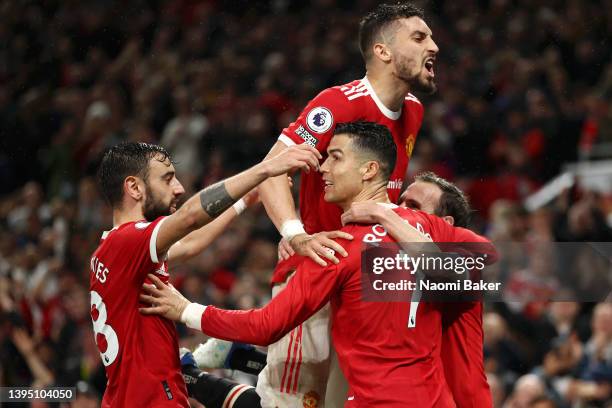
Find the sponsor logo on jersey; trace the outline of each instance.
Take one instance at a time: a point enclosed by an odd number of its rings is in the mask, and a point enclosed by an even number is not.
[[[391,180],[389,180],[387,187],[387,189],[401,189],[403,184],[403,180],[399,178]]]
[[[305,142],[315,148],[318,142],[318,139],[312,135],[309,131],[302,126],[300,125],[299,127],[295,129],[295,133],[302,138]]]
[[[306,120],[307,126],[314,132],[319,134],[324,133],[330,129],[333,123],[333,116],[330,110],[326,108],[322,107],[316,107],[311,110],[308,114]]]
[[[149,222],[138,222],[133,226],[138,229],[144,229],[148,227],[151,223]]]
[[[315,408],[319,407],[319,405],[320,397],[318,393],[313,390],[311,390],[304,394],[302,401],[303,403],[303,407],[306,408]]]
[[[412,154],[415,142],[415,138],[414,134],[410,134],[406,140],[406,153],[408,158],[410,158]]]

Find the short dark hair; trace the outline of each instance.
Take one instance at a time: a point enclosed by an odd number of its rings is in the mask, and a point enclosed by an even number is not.
[[[105,152],[98,170],[98,181],[103,195],[111,206],[115,207],[121,204],[123,193],[123,184],[126,177],[131,176],[138,176],[147,181],[149,169],[149,162],[153,157],[163,162],[167,159],[172,161],[170,155],[165,148],[161,146],[142,142],[123,142],[110,148]]]
[[[375,9],[370,12],[360,21],[359,30],[359,44],[361,53],[365,61],[368,61],[371,55],[371,48],[376,38],[384,27],[402,18],[418,17],[424,19],[424,14],[423,10],[409,3],[397,3],[395,4],[379,4]]]
[[[335,135],[342,134],[348,135],[352,143],[359,150],[366,151],[374,155],[379,163],[382,176],[387,182],[395,166],[397,153],[396,146],[390,131],[386,126],[371,122],[359,121],[354,122],[340,123],[335,128]]]
[[[419,181],[434,184],[439,187],[442,192],[440,199],[436,208],[434,214],[440,217],[447,216],[452,216],[454,220],[454,225],[460,227],[467,228],[470,221],[472,211],[467,196],[454,184],[439,176],[432,172],[424,172],[419,174],[415,177],[415,181]]]

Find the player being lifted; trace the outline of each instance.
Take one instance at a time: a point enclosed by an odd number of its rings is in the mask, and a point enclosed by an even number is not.
[[[324,90],[307,105],[297,119],[282,132],[269,154],[273,156],[287,146],[303,143],[310,144],[325,154],[337,123],[361,120],[382,124],[390,130],[397,149],[394,167],[390,171],[388,193],[392,202],[397,202],[412,150],[423,118],[423,106],[411,92],[418,91],[432,93],[436,88],[434,81],[434,64],[438,50],[421,10],[409,4],[381,4],[363,18],[359,28],[359,44],[367,72],[364,78]],[[269,348],[267,366],[259,377],[257,389],[262,398],[262,406],[302,407],[305,394],[322,402],[325,398],[330,356],[329,331],[329,310],[325,308],[309,321]],[[297,254],[307,256],[323,266],[326,259],[338,262],[336,256],[328,248],[343,256],[348,254],[330,238],[339,237],[350,239],[348,235],[330,231],[341,229],[341,207],[323,200],[324,184],[320,172],[302,174],[300,188],[300,220],[297,215],[286,177],[273,178],[260,185],[260,196],[272,221]],[[272,280],[274,296],[282,289],[300,261],[299,256],[277,264]]]
[[[174,323],[159,317],[143,316],[138,313],[140,289],[148,274],[155,274],[166,283],[169,279],[167,260],[175,261],[188,256],[202,246],[202,240],[187,235],[193,232],[202,239],[202,231],[194,232],[224,212],[240,198],[265,179],[298,168],[306,171],[318,169],[320,153],[310,146],[298,146],[287,149],[277,156],[270,158],[235,176],[206,188],[189,199],[177,211],[177,203],[184,190],[177,178],[169,155],[162,147],[144,143],[124,143],[111,148],[105,155],[99,168],[99,177],[102,191],[113,208],[113,228],[103,234],[100,244],[91,257],[90,285],[91,311],[96,342],[107,373],[108,382],[101,406],[189,406],[184,382],[180,371],[177,336]],[[213,229],[221,227],[211,223]]]
[[[308,259],[304,261],[286,287],[265,308],[245,311],[227,311],[191,303],[151,275],[156,287],[145,286],[141,299],[152,306],[143,309],[143,313],[157,313],[174,320],[179,320],[214,337],[266,345],[278,340],[331,301],[333,326],[332,333],[342,370],[347,376],[350,388],[346,406],[423,407],[455,407],[454,403],[446,384],[439,356],[442,331],[441,313],[436,305],[424,302],[417,308],[410,303],[376,302],[362,302],[361,279],[361,243],[372,230],[372,226],[351,224],[342,229],[356,237],[352,242],[343,241],[342,245],[349,255],[337,264],[321,266]],[[325,199],[348,210],[352,203],[369,200],[390,205],[386,185],[395,163],[396,149],[388,130],[383,126],[365,122],[359,122],[339,126],[327,149],[328,156],[321,168],[325,190]],[[422,212],[395,206],[395,211],[413,226],[418,224],[436,242],[478,242],[483,239],[468,230],[454,227],[437,217]],[[412,236],[401,236],[409,242],[423,240],[423,236],[415,229]],[[382,242],[394,242],[386,234]],[[407,324],[410,315],[413,324]]]

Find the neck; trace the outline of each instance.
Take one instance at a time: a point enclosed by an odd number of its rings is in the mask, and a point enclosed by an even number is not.
[[[379,183],[379,184],[371,186],[371,188],[366,187],[351,200],[345,203],[340,204],[340,205],[344,212],[351,208],[350,207],[352,203],[360,202],[365,201],[372,201],[382,203],[391,203],[387,193],[386,183]]]
[[[125,223],[130,222],[138,221],[144,219],[143,213],[141,208],[137,204],[128,209],[113,209],[113,227],[116,227]]]
[[[375,71],[377,70],[368,70],[366,75],[373,89],[380,100],[387,108],[393,111],[397,111],[402,107],[404,100],[410,90],[410,86],[390,73]]]

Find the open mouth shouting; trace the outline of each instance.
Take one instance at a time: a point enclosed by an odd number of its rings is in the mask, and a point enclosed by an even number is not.
[[[428,73],[431,78],[433,78],[435,77],[434,68],[435,57],[430,57],[426,59],[425,58],[424,66]]]

